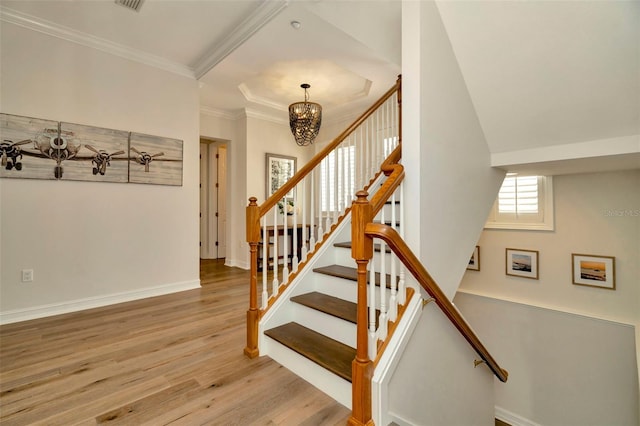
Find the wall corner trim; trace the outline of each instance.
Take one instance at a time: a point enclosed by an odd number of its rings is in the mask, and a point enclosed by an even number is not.
[[[0,21],[11,23],[33,31],[38,32],[110,54],[156,68],[164,70],[191,79],[195,79],[194,69],[186,65],[171,61],[153,54],[135,49],[104,39],[30,15],[6,7],[0,6]]]
[[[226,259],[225,264],[223,265],[230,267],[237,267],[245,270],[249,270],[250,268],[249,262],[236,260],[234,259]]]
[[[495,415],[496,419],[500,420],[509,424],[513,426],[541,426],[541,425],[502,408],[498,406],[495,406]]]
[[[629,320],[615,318],[605,317],[585,312],[578,311],[560,307],[533,303],[523,300],[517,300],[505,297],[494,295],[485,294],[481,292],[466,289],[458,288],[457,293],[488,299],[498,302],[508,303],[520,305],[532,309],[551,311],[567,315],[581,317],[586,319],[605,322],[623,326],[635,328],[636,324]]]

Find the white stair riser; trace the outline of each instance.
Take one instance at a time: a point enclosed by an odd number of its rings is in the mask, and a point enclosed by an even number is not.
[[[354,281],[348,280],[341,278],[315,273],[316,283],[314,290],[322,293],[343,299],[355,303],[357,302],[357,283]],[[376,304],[376,308],[380,308],[380,287],[375,287]],[[391,296],[391,290],[387,288],[385,292],[385,299],[387,303],[389,307],[389,300]]]
[[[261,355],[267,355],[274,360],[287,368],[314,386],[332,397],[347,408],[351,409],[351,402],[352,396],[351,387],[351,383],[332,373],[301,355],[287,348],[269,337],[265,337],[262,343],[260,350]]]
[[[324,335],[354,348],[356,347],[356,325],[352,323],[333,316],[293,302],[294,307],[293,312],[294,321],[301,325],[311,329]]]
[[[314,276],[314,290],[322,293],[356,303],[357,299],[357,287],[356,282],[323,274],[315,273]]]

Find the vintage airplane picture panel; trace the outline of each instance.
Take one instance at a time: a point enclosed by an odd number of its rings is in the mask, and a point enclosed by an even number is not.
[[[17,178],[48,179],[58,179],[57,174],[64,158],[75,155],[70,149],[63,148],[59,132],[58,122],[27,117],[4,114],[0,114],[0,156],[1,160],[0,177]]]
[[[129,182],[134,183],[139,183],[182,186],[183,147],[181,140],[160,137],[135,133],[131,133],[130,137],[129,154]]]
[[[181,140],[70,123],[66,123],[8,114],[0,114],[0,156],[1,160],[0,177],[107,182],[156,184],[182,186],[183,144]]]
[[[128,179],[128,155],[127,157],[129,132],[69,123],[61,123],[61,133],[67,146],[76,147],[76,155],[71,159],[64,162],[62,173],[60,178],[64,180],[73,180],[127,183]]]

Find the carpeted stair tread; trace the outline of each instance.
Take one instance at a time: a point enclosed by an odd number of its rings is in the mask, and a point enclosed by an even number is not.
[[[265,334],[275,340],[346,380],[352,382],[352,363],[357,351],[349,346],[293,322],[291,322],[266,331]]]
[[[289,298],[290,300],[297,303],[355,324],[357,323],[357,304],[338,298],[318,292],[311,292]]]
[[[312,269],[314,272],[330,276],[346,279],[346,280],[357,281],[357,269],[340,265],[331,265]],[[380,273],[376,271],[375,276],[375,285],[378,286],[380,285]],[[389,289],[391,283],[390,275],[386,273],[387,278],[386,282]],[[367,273],[367,282],[369,282],[369,273]],[[395,279],[398,280],[398,277]]]

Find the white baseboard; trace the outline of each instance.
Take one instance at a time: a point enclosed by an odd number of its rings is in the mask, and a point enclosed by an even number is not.
[[[389,412],[390,421],[399,426],[416,426],[416,424],[392,412]]]
[[[179,282],[125,292],[68,301],[58,303],[26,308],[3,312],[0,312],[0,324],[6,324],[73,312],[141,299],[156,296],[194,289],[200,287],[200,280]]]
[[[528,419],[527,419],[498,406],[495,406],[495,418],[502,421],[507,423],[512,426],[540,426],[540,425]]]
[[[225,258],[225,266],[232,267],[237,267],[242,269],[249,270],[250,268],[249,262],[236,260],[227,258],[226,260]]]

